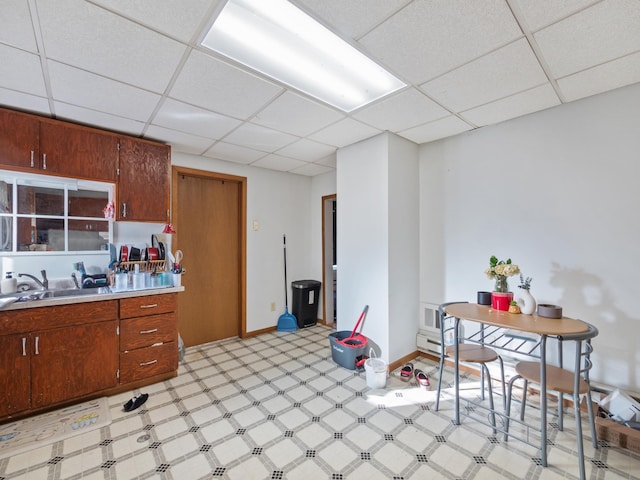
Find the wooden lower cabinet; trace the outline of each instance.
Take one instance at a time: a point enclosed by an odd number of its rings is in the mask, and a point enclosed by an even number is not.
[[[159,375],[177,371],[178,365],[178,337],[176,312],[177,304],[177,294],[163,294],[161,295],[138,297],[120,300],[120,383],[125,384],[139,381]]]
[[[178,368],[177,293],[171,293],[85,303],[0,311],[0,422],[13,417],[22,416],[88,398],[124,391],[175,376]]]
[[[31,340],[34,347],[31,360],[32,408],[39,408],[86,396],[99,391],[115,387],[117,383],[118,358],[116,353],[118,348],[117,331],[117,319],[105,322],[56,329],[33,334]]]
[[[2,376],[2,387],[0,387],[0,418],[10,416],[22,411],[29,410],[31,406],[30,365],[30,356],[27,350],[28,334],[15,334],[13,335],[0,336],[0,372]]]

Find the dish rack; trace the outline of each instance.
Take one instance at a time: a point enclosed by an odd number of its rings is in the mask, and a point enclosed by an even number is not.
[[[151,260],[147,261],[134,261],[120,262],[116,264],[116,271],[135,272],[135,266],[138,265],[140,273],[147,272],[153,273],[156,272],[164,272],[166,269],[166,260]]]

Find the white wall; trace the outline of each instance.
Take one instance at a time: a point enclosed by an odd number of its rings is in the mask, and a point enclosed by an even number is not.
[[[538,302],[561,305],[566,316],[583,319],[597,326],[601,332],[594,342],[595,349],[593,378],[605,384],[640,391],[640,352],[637,348],[640,314],[636,307],[640,281],[640,217],[635,210],[640,203],[638,180],[640,176],[640,84],[628,87],[422,146],[420,150],[421,268],[420,299],[437,303],[458,300],[475,301],[477,290],[491,290],[493,284],[483,274],[491,255],[513,259],[527,276],[533,276],[531,292]],[[517,298],[518,278],[512,277],[509,283]]]
[[[337,330],[352,330],[366,304],[370,307],[362,332],[382,347],[383,358],[388,358],[388,315],[389,309],[388,280],[388,179],[387,160],[388,141],[386,135],[382,134],[373,138],[338,150],[337,161],[337,192],[338,204],[337,227]]]
[[[338,279],[337,283],[338,311],[337,330],[352,330],[364,305],[371,306],[362,332],[381,348],[381,357],[387,361],[393,361],[416,350],[415,328],[418,309],[418,150],[415,144],[389,133],[385,133],[338,151],[337,179],[338,201],[337,231]]]

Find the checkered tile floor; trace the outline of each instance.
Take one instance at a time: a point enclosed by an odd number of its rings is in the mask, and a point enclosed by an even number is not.
[[[464,417],[461,426],[452,425],[452,401],[449,393],[444,394],[439,412],[433,412],[438,365],[420,357],[413,363],[431,376],[432,391],[421,390],[414,381],[404,384],[393,371],[384,389],[367,389],[365,374],[344,369],[332,362],[326,327],[316,326],[293,333],[274,332],[243,340],[236,339],[188,348],[177,378],[140,389],[150,397],[139,410],[127,413],[121,407],[136,391],[110,397],[112,424],[107,427],[0,461],[0,480],[27,479],[243,479],[357,480],[396,479],[510,479],[515,480],[577,478],[578,472],[571,413],[566,416],[564,433],[550,425],[549,468],[538,466],[539,451],[519,441],[504,442],[487,427]],[[596,451],[585,437],[587,479],[640,479],[640,457],[602,443]],[[479,379],[467,377],[462,381],[471,385]],[[451,371],[445,370],[445,382],[451,380]],[[585,424],[585,436],[591,435]]]

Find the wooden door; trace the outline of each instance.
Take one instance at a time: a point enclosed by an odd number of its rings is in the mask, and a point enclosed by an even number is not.
[[[15,167],[21,169],[39,168],[39,129],[40,121],[37,117],[25,114],[14,112],[10,110],[0,109],[0,164],[10,168]]]
[[[32,388],[32,407],[37,408],[51,405],[117,386],[118,352],[117,320],[96,323],[48,330],[31,334],[32,347],[31,362]]]
[[[173,181],[175,226],[177,231],[176,246],[184,253],[183,266],[187,272],[181,278],[186,291],[179,295],[178,303],[179,332],[186,346],[196,345],[227,338],[245,335],[245,275],[244,271],[245,219],[245,185],[246,179],[174,167]]]
[[[0,390],[0,418],[15,414],[29,409],[31,396],[30,387],[30,365],[29,342],[29,333],[12,335],[0,336],[0,369],[3,379],[3,384]]]
[[[85,127],[53,121],[42,121],[40,129],[40,141],[41,167],[44,173],[68,177],[112,182],[116,182],[116,177],[118,153],[118,139],[116,135],[105,133]]]
[[[128,137],[122,137],[120,141],[119,162],[119,171],[117,183],[117,220],[166,223],[169,219],[170,187],[170,146]]]

